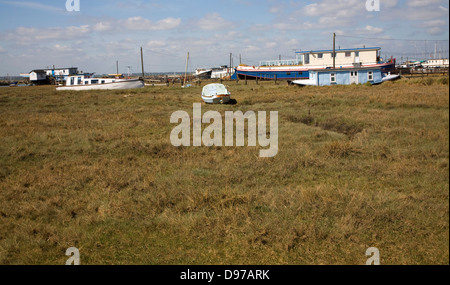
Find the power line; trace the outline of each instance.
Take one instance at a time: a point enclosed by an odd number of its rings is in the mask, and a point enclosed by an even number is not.
[[[420,41],[427,42],[447,42],[450,40],[439,40],[427,39],[429,40],[423,39],[401,39],[383,38],[374,38],[358,36],[354,36],[338,35],[338,37],[351,38],[367,39],[374,40],[394,41],[403,41],[416,42]]]

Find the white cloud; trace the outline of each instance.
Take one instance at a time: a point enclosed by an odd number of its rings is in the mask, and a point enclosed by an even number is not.
[[[158,21],[156,23],[148,19],[138,16],[125,19],[109,21],[103,21],[98,23],[94,25],[93,30],[97,32],[112,32],[129,31],[152,31],[168,30],[173,29],[177,27],[181,24],[181,19],[169,17]]]
[[[409,0],[407,5],[410,7],[424,7],[429,6],[434,4],[438,4],[442,3],[442,0]]]
[[[358,29],[357,32],[359,34],[364,34],[375,35],[380,34],[384,32],[384,29],[379,27],[374,27],[370,25],[367,25],[367,26],[361,29]]]
[[[20,7],[23,8],[38,10],[42,11],[53,12],[61,13],[66,12],[64,9],[39,3],[31,2],[11,1],[0,1],[1,4],[3,4]]]
[[[439,20],[435,20],[425,21],[423,24],[423,26],[427,28],[427,32],[432,35],[443,34],[448,26],[447,21],[438,19]]]
[[[152,21],[139,16],[137,17],[132,17],[125,20],[120,20],[118,25],[124,27],[128,30],[134,30],[138,31],[149,30],[168,30],[173,29],[179,26],[181,22],[181,18],[174,18],[170,17],[159,21],[155,23]]]
[[[195,24],[201,29],[206,31],[210,31],[225,30],[233,28],[234,26],[233,22],[225,20],[225,19],[220,16],[220,14],[216,13],[211,13],[207,14]]]
[[[16,29],[12,32],[7,33],[5,37],[6,41],[12,41],[17,43],[26,45],[31,44],[38,42],[56,40],[69,40],[78,39],[87,36],[91,30],[89,25],[84,25],[82,26],[59,27],[53,28],[34,28],[20,27]]]

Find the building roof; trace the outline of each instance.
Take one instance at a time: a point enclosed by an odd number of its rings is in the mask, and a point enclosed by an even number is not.
[[[375,67],[363,67],[345,68],[338,68],[332,69],[334,68],[311,69],[308,71],[323,72],[347,72],[365,70],[381,70],[381,67],[377,66],[373,66]]]
[[[69,67],[67,68],[49,68],[43,69],[44,71],[55,70],[59,70],[74,69],[79,69],[76,67]]]
[[[381,50],[381,48],[379,47],[370,47],[368,48],[362,48],[344,49],[336,49],[335,52],[340,52],[357,51],[374,50]],[[300,54],[317,53],[328,53],[328,52],[332,53],[334,51],[332,50],[312,50],[310,51],[300,51],[295,53]]]
[[[29,73],[34,73],[32,72],[39,73],[46,73],[46,71],[44,70],[33,70]]]

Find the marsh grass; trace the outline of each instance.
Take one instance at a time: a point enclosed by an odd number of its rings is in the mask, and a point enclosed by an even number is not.
[[[141,90],[57,93],[52,87],[0,88],[0,264],[65,264],[65,249],[74,246],[80,248],[82,264],[365,264],[367,247],[379,247],[383,264],[449,264],[449,100],[448,79],[433,79],[432,83],[403,80],[376,86],[298,87],[275,85],[271,82],[228,84],[236,105],[202,105],[202,111],[279,111],[280,151],[274,159],[260,159],[258,147],[174,148],[170,142],[170,114],[181,109],[192,114],[192,103],[200,101],[201,88],[147,87]]]

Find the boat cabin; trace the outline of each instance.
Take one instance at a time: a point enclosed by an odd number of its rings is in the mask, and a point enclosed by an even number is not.
[[[382,72],[380,67],[372,67],[370,68],[356,68],[334,69],[320,69],[310,70],[309,79],[312,85],[319,86],[342,85],[360,84],[364,84],[368,83],[373,84],[378,84],[382,83]]]
[[[121,80],[118,80],[114,78],[92,78],[81,75],[82,76],[69,76],[66,80],[66,86],[90,85],[104,84],[113,83]]]
[[[372,47],[370,48],[340,49],[335,49],[335,67],[338,68],[341,66],[349,66],[353,65],[356,67],[363,65],[368,65],[372,64],[375,65],[380,62],[379,51],[382,48],[376,47]],[[313,51],[305,51],[297,52],[298,61],[301,61],[305,67],[322,66],[329,67],[333,67],[333,50],[317,50]]]

